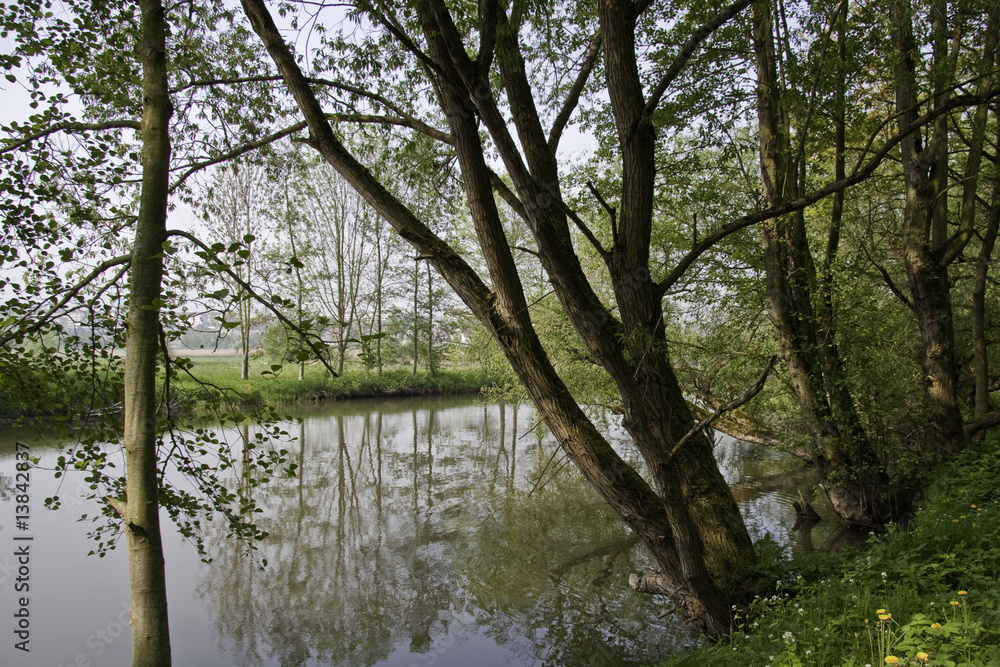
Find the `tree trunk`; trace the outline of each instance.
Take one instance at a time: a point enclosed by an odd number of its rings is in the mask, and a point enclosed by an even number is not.
[[[766,298],[774,332],[815,451],[814,457],[821,474],[828,480],[827,490],[835,512],[849,524],[864,527],[878,527],[895,518],[895,510],[887,500],[887,475],[877,459],[846,386],[844,368],[836,344],[832,305],[832,263],[836,255],[843,201],[841,192],[835,200],[822,277],[817,278],[802,211],[763,222]],[[780,98],[770,4],[762,1],[754,3],[752,10],[758,85],[758,119],[762,189],[765,206],[773,206],[797,198],[799,174],[790,143],[790,118]],[[843,130],[841,118],[835,139],[835,168],[841,178],[843,170]]]
[[[418,305],[419,275],[419,267],[414,263],[413,292],[413,325],[412,329],[413,341],[412,351],[413,355],[413,364],[412,375],[416,378],[418,366],[418,346],[419,336]]]
[[[975,279],[972,298],[973,336],[975,379],[975,417],[979,419],[985,417],[992,408],[989,395],[989,368],[987,351],[985,294],[988,274],[1000,223],[1000,178],[996,178],[993,186],[991,205],[988,215],[987,226],[977,259]]]
[[[433,377],[438,373],[438,361],[434,347],[434,291],[432,269],[430,263],[427,263],[427,313],[428,317],[427,328],[427,340],[428,344],[427,365],[429,375]]]
[[[168,93],[165,36],[167,29],[163,8],[158,0],[140,0],[142,21],[139,54],[143,70],[142,179],[139,210],[132,256],[126,342],[124,439],[127,481],[124,519],[128,553],[133,667],[163,667],[171,664],[164,565],[158,512],[157,411],[156,378],[160,328],[158,302],[161,292],[170,160],[169,121],[172,109]]]
[[[922,147],[919,132],[909,132],[900,143],[905,190],[905,203],[902,238],[904,266],[921,340],[921,358],[926,417],[925,444],[928,450],[952,454],[962,449],[966,441],[957,396],[957,372],[954,353],[954,335],[949,275],[942,248],[933,248],[931,234],[934,220],[941,215],[937,208],[938,199],[946,197],[946,191],[938,191],[933,179],[940,152],[948,150],[937,133],[926,147]],[[919,113],[914,55],[916,46],[913,34],[912,9],[908,0],[900,0],[891,6],[894,39],[898,60],[895,70],[896,105],[901,133],[915,124]],[[945,65],[935,62],[937,68]]]

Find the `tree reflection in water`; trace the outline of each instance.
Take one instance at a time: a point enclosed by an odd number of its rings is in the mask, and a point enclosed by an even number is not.
[[[690,641],[684,631],[655,618],[666,602],[634,593],[626,586],[628,572],[648,569],[654,563],[574,469],[568,468],[529,494],[544,469],[548,480],[554,445],[528,405],[481,404],[470,399],[381,402],[353,402],[305,416],[298,428],[298,477],[249,488],[266,510],[258,524],[270,534],[252,558],[235,546],[221,522],[212,523],[205,544],[216,560],[204,570],[196,590],[214,619],[221,648],[240,666],[262,665],[556,665],[648,663]],[[758,532],[784,530],[794,516],[760,517]],[[760,504],[759,511],[787,514],[787,506],[750,493],[744,502]],[[727,466],[739,465],[740,452],[726,450]],[[257,563],[263,556],[269,564],[261,571]]]

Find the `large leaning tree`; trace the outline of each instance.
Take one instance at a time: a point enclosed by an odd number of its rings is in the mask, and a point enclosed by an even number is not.
[[[749,17],[750,0],[696,5],[608,0],[585,6],[553,3],[542,9],[528,3],[418,1],[404,6],[364,1],[353,4],[338,28],[329,24],[321,46],[305,60],[286,42],[263,0],[242,0],[243,7],[308,127],[310,144],[441,274],[493,336],[564,450],[584,475],[658,559],[663,574],[639,583],[672,594],[713,634],[730,628],[730,609],[753,575],[756,558],[744,524],[713,457],[711,443],[691,414],[671,366],[662,299],[690,266],[722,238],[762,221],[789,220],[769,226],[774,253],[785,253],[781,229],[795,228],[797,211],[869,177],[902,139],[948,111],[943,105],[929,115],[900,123],[900,133],[869,137],[850,173],[839,167],[831,178],[807,191],[805,181],[785,188],[801,170],[786,135],[788,98],[779,99],[775,50],[795,48],[772,37],[776,14],[766,0],[759,0]],[[650,246],[656,224],[657,151],[683,128],[671,123],[686,92],[726,79],[732,89],[703,92],[704,115],[686,114],[691,123],[707,123],[708,113],[756,116],[760,135],[760,195],[756,206],[735,202],[728,220],[714,219],[677,262],[665,266]],[[457,166],[485,271],[479,272],[417,214],[414,206],[371,172],[342,141],[337,131],[347,119],[398,128],[434,139]],[[620,396],[624,425],[643,461],[642,470],[624,461],[579,407],[538,338],[501,207],[520,217],[531,233],[531,252],[542,266],[556,298],[593,363],[604,369]],[[593,132],[605,132],[608,169],[618,174],[614,191],[592,191],[605,216],[582,215],[569,203],[577,194],[560,149],[574,115],[591,118]],[[811,36],[831,45],[831,31],[848,16],[834,4],[829,22]],[[584,247],[602,260],[602,277],[588,272],[580,258]],[[601,300],[597,281],[609,281],[613,298]],[[829,450],[841,469],[851,458],[836,448]],[[845,513],[865,488],[846,492]],[[774,261],[774,270],[788,276],[795,266]],[[990,95],[961,100],[967,106]]]
[[[749,0],[693,13],[682,22],[695,28],[669,61],[655,65],[652,86],[640,71],[640,25],[663,18],[648,6],[627,2],[601,2],[595,15],[560,5],[560,38],[548,43],[545,32],[555,30],[556,16],[539,16],[522,3],[507,7],[487,1],[474,8],[427,0],[405,7],[358,3],[342,34],[330,36],[325,57],[316,57],[336,78],[349,76],[363,85],[314,88],[262,1],[244,0],[243,7],[307,123],[310,143],[439,272],[494,337],[556,438],[583,474],[649,548],[662,567],[667,587],[711,633],[725,633],[730,626],[730,603],[752,577],[756,562],[754,549],[735,502],[713,458],[711,443],[692,417],[670,365],[661,301],[663,268],[650,265],[657,131],[652,117],[671,84],[700,45],[746,6]],[[400,124],[432,136],[451,151],[460,171],[465,197],[488,275],[483,276],[355,158],[338,137],[320,96],[365,101]],[[646,476],[621,458],[577,404],[538,338],[499,207],[508,206],[529,226],[537,256],[562,307],[593,360],[607,372],[621,396],[625,426],[644,461]],[[609,97],[622,176],[617,208],[610,212],[610,239],[603,243],[565,202],[558,152],[565,128],[584,91]],[[583,239],[600,253],[613,286],[614,304],[603,303],[581,264],[577,244]]]

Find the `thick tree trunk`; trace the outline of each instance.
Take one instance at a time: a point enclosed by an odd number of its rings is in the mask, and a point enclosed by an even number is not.
[[[159,310],[156,304],[161,294],[161,286],[170,157],[169,124],[172,108],[168,95],[165,37],[167,28],[162,6],[158,0],[140,0],[142,20],[139,54],[143,72],[142,166],[143,170],[139,212],[133,249],[126,341],[124,438],[127,481],[124,518],[128,552],[133,667],[161,667],[171,664],[164,567],[158,511],[156,366],[159,352]]]

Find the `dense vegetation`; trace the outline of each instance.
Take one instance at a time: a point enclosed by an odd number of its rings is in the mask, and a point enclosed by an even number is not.
[[[703,665],[743,667],[749,665],[793,666],[806,665],[953,665],[982,666],[999,664],[1000,645],[1000,557],[995,546],[1000,538],[1000,494],[995,481],[1000,461],[1000,440],[992,438],[987,442],[968,449],[955,459],[935,470],[936,481],[921,501],[911,524],[872,536],[865,551],[836,554],[796,554],[792,561],[785,561],[781,548],[770,547],[769,559],[778,583],[738,615],[729,638],[666,662],[662,666]]]

